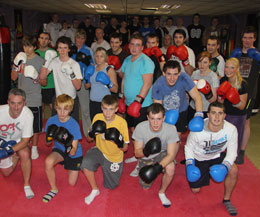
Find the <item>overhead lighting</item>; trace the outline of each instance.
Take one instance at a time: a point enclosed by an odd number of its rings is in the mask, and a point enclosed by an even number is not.
[[[159,7],[162,9],[177,9],[182,6],[180,5],[170,5],[164,4]]]
[[[107,9],[107,6],[103,4],[83,4],[86,6],[91,9],[93,8],[94,9],[99,9],[103,10]]]
[[[168,10],[167,11],[163,10],[165,11],[158,11],[160,10],[156,11],[155,10],[154,14],[168,14],[172,12]]]
[[[158,10],[158,8],[141,8],[141,11],[154,11]]]
[[[97,8],[96,12],[101,13],[111,13],[111,10],[98,10]]]
[[[170,8],[173,9],[177,9],[181,7],[181,5],[174,5]]]
[[[168,9],[172,6],[168,5],[161,5],[161,8],[166,9]]]

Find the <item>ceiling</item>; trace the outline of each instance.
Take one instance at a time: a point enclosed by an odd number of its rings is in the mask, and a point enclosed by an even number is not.
[[[188,16],[197,13],[210,16],[215,15],[225,15],[233,13],[254,13],[260,11],[260,0],[189,0],[160,0],[162,1],[154,0],[100,0],[96,2],[89,0],[15,0],[0,0],[0,2],[18,8],[30,10],[36,10],[44,12],[52,13],[54,12],[66,14],[120,14],[122,15],[127,14],[150,15],[181,15]],[[105,4],[108,9],[98,12],[94,8],[89,8],[83,4]],[[160,7],[163,5],[170,5],[169,9]]]

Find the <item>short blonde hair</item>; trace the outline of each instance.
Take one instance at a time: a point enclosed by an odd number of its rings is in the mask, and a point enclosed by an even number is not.
[[[104,55],[105,59],[106,62],[108,58],[108,55],[106,49],[105,49],[102,47],[98,47],[95,52],[95,54],[98,52],[100,52]]]
[[[55,103],[55,110],[58,106],[63,105],[65,106],[63,107],[70,109],[68,110],[72,111],[74,106],[74,101],[71,96],[70,96],[66,94],[61,94],[63,95],[60,95],[56,98]]]
[[[75,34],[75,38],[77,38],[83,36],[86,40],[87,35],[86,37],[86,31],[83,29],[78,29]]]
[[[240,64],[238,59],[233,57],[231,58],[229,58],[226,62],[226,64],[230,62],[234,63],[233,64],[236,68],[236,77],[235,81],[232,85],[234,88],[239,89],[240,89],[242,84],[243,78],[241,77],[240,70]]]

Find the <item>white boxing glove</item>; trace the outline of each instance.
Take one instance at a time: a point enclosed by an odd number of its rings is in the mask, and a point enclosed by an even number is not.
[[[23,52],[19,52],[16,56],[13,62],[14,63],[13,66],[13,70],[19,73],[21,73],[23,69],[23,65],[26,63],[27,59],[27,57],[25,53]]]
[[[38,72],[37,71],[34,67],[35,66],[30,65],[26,65],[24,69],[24,76],[27,77],[32,78],[30,79],[36,80],[39,76]]]
[[[67,62],[63,62],[65,63],[62,63],[61,67],[61,71],[67,75],[68,75],[68,76],[70,80],[74,80],[76,77],[75,73],[73,71],[72,66]]]
[[[43,67],[48,68],[52,60],[56,57],[57,57],[57,52],[54,50],[47,50],[45,54],[45,62],[43,66]]]

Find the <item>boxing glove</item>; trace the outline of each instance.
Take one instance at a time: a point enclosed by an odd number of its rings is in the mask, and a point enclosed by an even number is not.
[[[27,57],[25,53],[23,52],[19,52],[16,56],[13,62],[13,70],[19,73],[22,73],[24,64],[26,63],[27,59]]]
[[[153,55],[157,58],[158,62],[165,62],[165,59],[163,54],[159,47],[155,46],[157,47],[152,47],[151,50],[151,55]]]
[[[143,149],[143,153],[145,157],[147,157],[152,154],[160,153],[162,144],[161,145],[161,141],[160,138],[156,137],[155,137],[151,139],[146,143],[144,148]]]
[[[230,55],[230,57],[229,58],[235,57],[233,58],[238,58],[242,56],[242,49],[240,48],[235,48]]]
[[[115,143],[118,147],[119,148],[123,148],[124,144],[123,136],[120,133],[117,129],[118,128],[112,127],[114,128],[108,128],[105,132],[105,139],[108,140],[109,140]]]
[[[71,151],[72,147],[72,143],[74,138],[66,128],[62,127],[58,127],[54,135],[53,139],[64,146],[65,148],[65,153],[67,153],[67,154]]]
[[[124,97],[123,93],[119,93],[118,98],[118,112],[122,114],[125,113],[126,109],[125,100],[125,95]]]
[[[87,65],[84,75],[84,79],[85,83],[89,83],[90,81],[90,77],[94,74],[95,70],[95,67],[93,65],[89,65],[88,67]]]
[[[158,162],[152,165],[148,165],[141,168],[139,172],[139,176],[144,182],[148,184],[152,183],[161,172],[162,172],[163,168]]]
[[[51,125],[49,125],[46,132],[45,139],[46,143],[48,143],[52,142],[54,136],[58,128],[57,125],[53,124]]]
[[[167,51],[166,55],[169,60],[173,54],[174,55],[176,47],[177,46],[171,45],[170,45],[167,50]]]
[[[116,70],[119,70],[121,67],[121,63],[119,58],[117,57],[119,56],[109,56],[108,59],[108,65],[112,65]]]
[[[204,79],[200,79],[197,83],[197,87],[200,92],[204,94],[206,99],[209,100],[213,97],[213,93],[212,93],[210,84]]]
[[[204,125],[203,116],[203,112],[196,112],[193,118],[189,123],[188,126],[191,132],[201,132],[203,129]]]
[[[81,62],[85,64],[87,66],[91,65],[90,64],[91,56],[87,55],[86,54],[82,52],[78,52],[76,55],[76,60],[77,62]]]
[[[26,65],[24,69],[24,76],[27,77],[32,78],[30,79],[37,80],[39,77],[39,75],[34,66],[30,65]]]
[[[165,114],[165,122],[169,124],[174,125],[177,123],[179,116],[179,111],[175,109],[174,109],[167,111]]]
[[[260,65],[260,53],[257,49],[253,48],[249,48],[251,49],[248,49],[248,56],[253,59],[257,61],[258,65]]]
[[[201,173],[198,167],[195,166],[195,160],[193,159],[187,159],[186,162],[186,172],[187,178],[189,182],[195,182],[199,180],[201,176]]]
[[[75,54],[77,54],[78,50],[77,46],[76,45],[72,45],[70,48],[69,55],[69,57],[71,57]]]
[[[71,64],[67,62],[63,62],[61,66],[61,72],[66,74],[70,80],[72,80],[76,79],[76,76],[74,72],[73,71]]]
[[[45,58],[44,56],[45,62],[43,66],[43,67],[48,68],[50,64],[55,57],[57,57],[57,52],[54,50],[47,50],[45,53]]]
[[[128,115],[133,116],[131,117],[138,118],[140,115],[140,111],[142,103],[144,100],[144,98],[138,95],[134,98],[136,99],[131,103],[127,109],[127,111]]]
[[[151,48],[145,48],[145,50],[144,48],[142,52],[149,57],[152,55],[151,52]]]
[[[189,64],[189,60],[188,58],[189,56],[187,48],[183,45],[182,45],[178,47],[177,47],[174,52],[174,55],[179,58],[182,62],[183,66],[187,66]]]
[[[232,87],[227,91],[227,92],[225,96],[227,100],[229,100],[232,104],[236,106],[237,105],[240,103],[240,97],[238,92],[236,88]]]
[[[97,74],[96,78],[96,82],[99,82],[107,86],[109,87],[107,88],[112,88],[113,86],[113,81],[112,83],[109,77],[105,72],[101,71],[100,70]]]
[[[16,141],[12,140],[11,141],[3,142],[0,147],[0,159],[3,159],[8,157],[12,155],[13,153],[14,155],[14,151],[12,147],[16,144],[17,144]]]
[[[210,167],[210,174],[213,180],[217,182],[220,182],[224,181],[225,178],[228,172],[228,169],[226,165],[222,164],[217,164]]]
[[[217,90],[217,94],[220,99],[223,100],[225,99],[227,91],[231,88],[231,84],[227,81],[224,81],[219,87]]]
[[[101,120],[97,120],[97,121],[92,124],[94,125],[92,125],[88,135],[92,138],[95,138],[96,135],[99,134],[105,133],[106,129],[106,124],[105,122]]]

